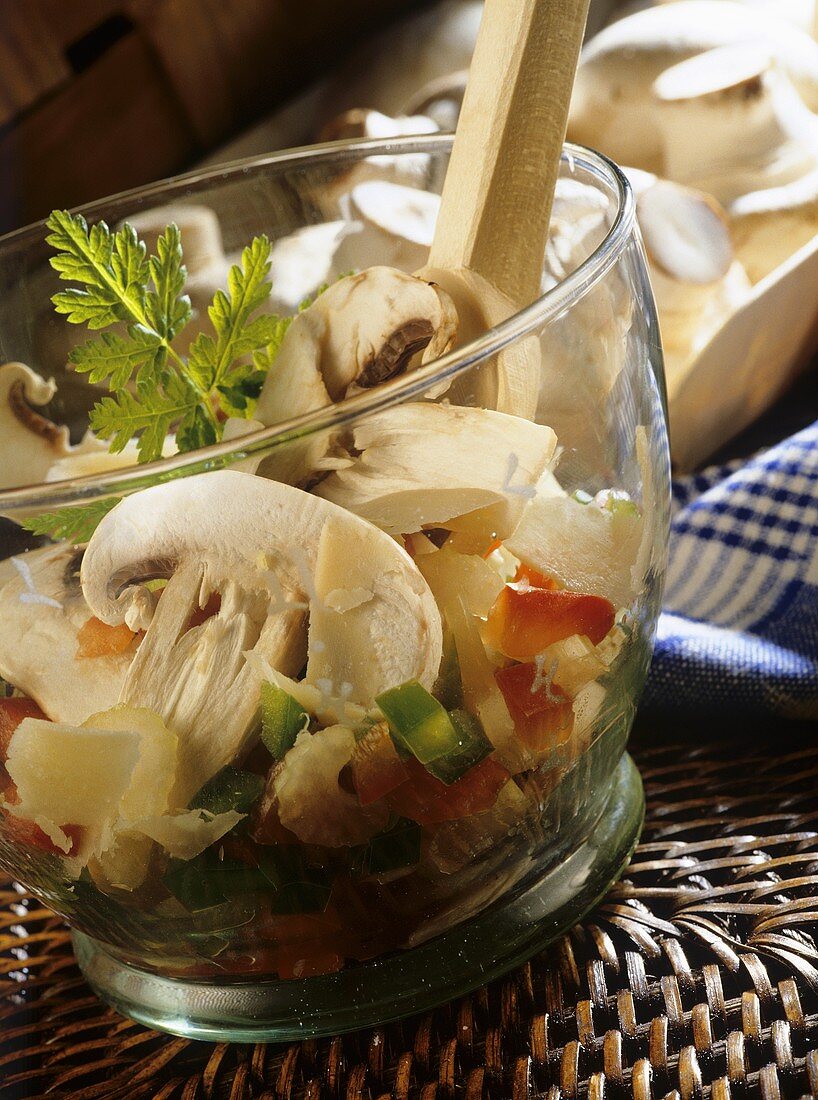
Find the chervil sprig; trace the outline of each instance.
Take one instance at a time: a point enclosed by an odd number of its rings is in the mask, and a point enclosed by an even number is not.
[[[253,358],[276,343],[283,319],[258,312],[269,297],[270,241],[264,236],[256,237],[229,271],[227,291],[218,290],[207,313],[213,333],[199,332],[185,358],[173,343],[191,319],[190,301],[183,291],[186,277],[179,229],[170,224],[158,239],[155,255],[150,255],[131,225],[112,232],[103,221],[90,227],[82,216],[55,210],[46,223],[51,232],[46,240],[59,251],[51,262],[64,281],[79,284],[53,295],[54,306],[72,323],[85,325],[95,331],[117,325],[116,331],[105,332],[70,352],[71,364],[95,383],[105,383],[112,392],[95,406],[90,417],[91,426],[117,453],[136,437],[139,462],[149,462],[161,457],[166,435],[175,430],[178,451],[188,451],[216,442],[221,434],[220,410],[238,416],[249,416],[263,383],[262,365]]]

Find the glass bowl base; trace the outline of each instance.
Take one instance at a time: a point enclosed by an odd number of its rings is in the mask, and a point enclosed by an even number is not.
[[[97,995],[120,1012],[148,1026],[193,1039],[219,1041],[289,1041],[360,1029],[399,1019],[463,995],[496,978],[527,959],[567,930],[596,904],[627,865],[638,838],[644,816],[644,797],[640,776],[631,758],[625,753],[613,775],[604,812],[588,838],[569,855],[506,901],[500,899],[482,914],[415,948],[334,974],[292,981],[229,982],[197,981],[163,977],[122,962],[97,941],[79,932],[73,932],[74,949],[82,972]]]

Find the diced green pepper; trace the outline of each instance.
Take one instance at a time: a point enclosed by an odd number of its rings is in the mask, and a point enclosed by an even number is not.
[[[266,881],[266,889],[274,888],[270,911],[276,914],[291,914],[324,912],[329,901],[332,885],[325,872],[307,864],[303,853],[295,846],[279,845],[265,848],[259,859],[259,869]]]
[[[392,734],[401,744],[410,750],[419,761],[425,765],[460,749],[460,738],[444,707],[418,681],[409,681],[380,695],[375,699],[387,720]]]
[[[291,695],[276,685],[265,681],[261,687],[262,732],[261,739],[273,758],[279,761],[293,745],[299,732],[305,728],[309,720],[307,712]]]
[[[398,818],[387,830],[375,836],[364,846],[357,850],[353,859],[353,870],[362,875],[371,875],[382,874],[414,866],[419,863],[421,851],[421,828],[416,822],[403,818]]]
[[[203,809],[215,815],[231,811],[247,813],[263,792],[265,784],[264,777],[227,766],[208,781],[192,799],[190,805],[190,809]]]
[[[494,747],[488,739],[479,720],[464,709],[454,709],[448,716],[459,736],[460,748],[433,762],[427,764],[427,769],[437,778],[449,785],[461,778],[470,768],[479,763],[491,753]]]
[[[433,693],[446,710],[450,711],[463,706],[463,689],[458,655],[453,635],[447,631],[444,637],[443,653],[437,679],[433,688]]]
[[[168,890],[192,913],[216,907],[243,895],[264,890],[265,880],[258,870],[240,861],[232,859],[219,859],[216,854],[208,851],[191,860],[171,860],[163,881]]]

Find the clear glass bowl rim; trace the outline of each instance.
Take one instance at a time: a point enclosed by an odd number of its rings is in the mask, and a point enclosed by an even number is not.
[[[268,428],[197,450],[147,464],[60,481],[0,491],[0,513],[50,510],[134,491],[162,480],[223,466],[230,458],[268,452],[271,447],[368,414],[400,401],[418,397],[441,380],[448,380],[544,326],[566,311],[604,278],[630,243],[635,222],[635,200],[628,180],[616,164],[598,152],[566,142],[561,156],[564,162],[581,167],[604,182],[617,196],[617,211],[608,232],[596,249],[564,280],[472,342],[441,357],[419,369],[340,403],[316,410]],[[113,202],[155,198],[159,202],[185,198],[184,188],[205,182],[224,183],[238,181],[250,171],[267,167],[280,171],[288,168],[309,170],[374,156],[448,153],[454,137],[450,133],[373,140],[336,141],[247,158],[177,176],[97,200],[75,209],[90,220],[102,219]],[[0,237],[0,250],[31,234],[44,232],[42,223],[35,223]]]

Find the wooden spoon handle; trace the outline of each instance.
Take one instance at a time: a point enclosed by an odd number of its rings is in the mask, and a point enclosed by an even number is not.
[[[571,93],[590,0],[486,0],[482,21],[442,197],[442,203],[429,261],[430,267],[452,269],[467,268],[480,274],[519,306],[531,303],[539,294],[547,233]]]

